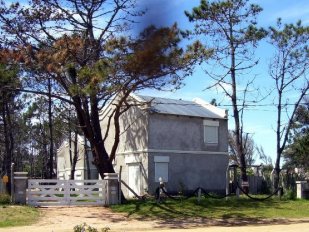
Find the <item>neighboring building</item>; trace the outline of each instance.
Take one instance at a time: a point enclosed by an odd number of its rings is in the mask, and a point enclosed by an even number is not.
[[[120,119],[121,135],[114,165],[117,173],[122,165],[122,170],[121,177],[139,196],[148,193],[153,194],[159,185],[159,177],[163,178],[168,191],[174,192],[195,190],[198,186],[213,192],[225,192],[226,184],[226,173],[228,166],[228,129],[227,114],[225,110],[220,109],[201,100],[187,101],[144,96],[132,95],[132,101],[137,103],[122,115]],[[106,128],[108,116],[112,110],[113,104],[111,103],[102,113],[101,127]],[[114,134],[111,130],[105,143],[107,151],[110,151],[114,138]],[[123,188],[124,196],[134,196],[125,188]]]
[[[74,180],[93,179],[98,179],[98,173],[95,166],[92,163],[92,154],[90,150],[85,145],[85,139],[81,136],[77,136],[77,149],[78,159],[76,165],[74,176]],[[74,136],[72,136],[71,143],[70,147],[69,139],[63,142],[57,151],[57,179],[63,179],[67,180],[70,179],[71,173],[71,161],[74,155]],[[71,152],[72,158],[70,156],[70,148]],[[84,154],[88,153],[88,156]]]

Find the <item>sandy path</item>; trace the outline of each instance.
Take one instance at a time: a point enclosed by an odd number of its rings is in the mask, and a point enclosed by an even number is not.
[[[84,222],[98,229],[105,227],[109,227],[111,232],[138,231],[145,231],[149,232],[153,231],[180,232],[185,231],[200,232],[204,231],[211,232],[269,232],[267,231],[276,232],[294,232],[298,231],[305,232],[309,232],[309,219],[289,221],[285,220],[275,220],[270,223],[263,221],[255,222],[219,220],[215,221],[212,221],[204,219],[180,220],[166,220],[146,221],[131,219],[122,214],[113,214],[108,208],[96,207],[52,207],[48,208],[41,208],[40,210],[42,215],[40,219],[36,224],[29,226],[6,228],[0,229],[0,232],[73,232],[73,227]]]

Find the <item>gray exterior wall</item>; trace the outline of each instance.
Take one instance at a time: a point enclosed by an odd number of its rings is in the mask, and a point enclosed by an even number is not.
[[[217,145],[206,145],[204,142],[204,131],[203,120],[206,118],[201,118],[184,116],[180,116],[157,114],[151,114],[149,118],[149,143],[148,145],[150,149],[163,149],[189,151],[207,151],[228,152],[228,135],[227,120],[222,120],[216,119],[216,121],[219,121],[219,129],[218,133],[219,141]],[[212,120],[214,119],[205,119],[207,120]]]
[[[159,183],[154,180],[155,172],[155,167],[154,156],[169,156],[168,171],[168,181],[166,185],[167,190],[172,192],[187,191],[194,191],[197,187],[201,187],[209,191],[220,193],[224,193],[226,186],[226,172],[228,164],[228,156],[223,154],[213,154],[209,153],[201,154],[192,154],[160,153],[150,153],[148,157],[149,157],[149,184],[148,188],[150,193],[154,193],[156,188],[158,187]]]
[[[205,118],[156,114],[151,114],[149,118],[149,154],[148,159],[149,171],[148,188],[150,193],[154,193],[159,183],[155,181],[155,167],[154,156],[169,156],[168,171],[168,183],[166,184],[168,191],[177,192],[181,190],[188,191],[194,190],[198,187],[202,187],[208,191],[221,192],[225,192],[226,184],[226,172],[228,165],[228,133],[227,120],[219,119],[215,119],[217,121],[219,121],[218,136],[218,144],[214,145],[207,145],[204,141],[204,127],[203,122]],[[214,120],[214,119],[206,119],[207,120]]]
[[[123,114],[120,119],[121,136],[114,165],[115,171],[119,173],[122,166],[121,177],[128,185],[133,180],[129,176],[129,168],[133,165],[138,166],[140,171],[140,183],[139,192],[141,196],[147,192],[153,195],[159,184],[155,179],[155,167],[154,156],[169,156],[168,169],[168,181],[166,185],[168,190],[173,192],[194,190],[198,187],[202,187],[209,191],[220,192],[224,192],[226,185],[226,171],[228,164],[228,131],[226,119],[211,119],[195,117],[171,115],[166,114],[150,113],[137,107],[131,107],[128,111]],[[214,145],[208,145],[204,143],[204,127],[203,120],[219,121],[218,138],[218,144]],[[108,153],[110,152],[114,142],[114,128],[111,126],[105,145]],[[111,111],[106,111],[102,116],[101,124],[103,137],[107,127],[108,117]],[[128,197],[129,193],[128,189],[122,185],[122,189],[125,196]],[[113,119],[110,124],[113,125]]]

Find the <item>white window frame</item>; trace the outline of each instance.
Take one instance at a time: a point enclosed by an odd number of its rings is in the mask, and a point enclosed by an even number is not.
[[[213,145],[217,145],[219,141],[219,121],[207,120],[203,120],[204,138],[204,143],[206,144]],[[212,131],[212,134],[210,135],[209,131]],[[214,129],[215,131],[212,130]]]
[[[154,179],[155,177],[155,182],[160,182],[159,180],[160,176],[163,180],[163,182],[168,182],[168,177],[169,173],[168,168],[169,170],[169,156],[154,156],[155,168]],[[159,169],[161,172],[163,169],[163,173],[158,173]]]

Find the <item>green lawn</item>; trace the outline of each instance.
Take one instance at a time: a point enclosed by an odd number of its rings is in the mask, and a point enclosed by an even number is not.
[[[28,225],[35,222],[38,219],[39,215],[39,211],[35,208],[26,206],[10,205],[0,205],[0,228],[3,227],[20,226],[24,225]]]
[[[127,215],[132,217],[153,219],[192,218],[232,219],[264,219],[287,218],[309,218],[309,200],[289,200],[269,199],[265,201],[254,201],[247,198],[242,198],[238,199],[234,197],[228,200],[208,199],[203,198],[198,205],[196,198],[191,198],[187,200],[178,201],[172,200],[166,200],[162,203],[158,204],[153,200],[143,201],[145,202],[135,201],[130,201],[126,204],[112,206],[112,210],[115,212],[127,213]]]
[[[263,201],[254,201],[247,198],[239,198],[241,199],[231,198],[229,200],[205,199],[204,197],[198,205],[196,198],[191,198],[187,200],[166,200],[159,204],[157,204],[154,200],[140,201],[130,201],[126,204],[111,206],[112,210],[115,212],[127,213],[127,215],[131,217],[151,220],[152,219],[173,219],[194,218],[217,219],[246,219],[257,220],[270,219],[287,218],[291,219],[296,218],[309,218],[309,200],[280,200],[276,198]],[[0,205],[0,228],[3,227],[28,225],[34,223],[39,217],[39,210],[35,208],[26,206],[8,205]]]

